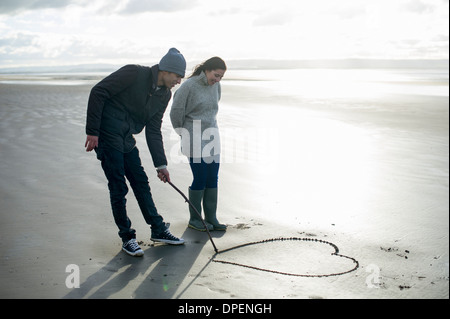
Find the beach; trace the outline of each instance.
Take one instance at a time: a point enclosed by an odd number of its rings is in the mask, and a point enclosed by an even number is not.
[[[187,203],[172,187],[157,178],[143,134],[135,136],[157,208],[170,227],[172,233],[187,240],[183,247],[153,244],[132,191],[127,196],[128,213],[145,254],[140,259],[123,253],[111,211],[106,179],[95,154],[84,151],[86,107],[90,89],[100,77],[37,78],[0,75],[0,210],[2,218],[0,237],[0,297],[13,299],[132,298],[167,299],[449,299],[449,117],[448,70],[298,70],[229,70],[223,82],[218,122],[222,141],[222,161],[219,174],[219,220],[228,225],[228,231],[210,233],[219,251],[241,244],[282,237],[303,239],[257,244],[214,256],[214,250],[206,234],[186,228],[189,216]],[[179,139],[170,124],[170,103],[161,128],[172,182],[186,194],[192,178],[189,166],[179,151]],[[213,259],[219,259],[302,276],[291,276],[218,262]],[[334,244],[344,258],[333,254],[333,247],[323,242]]]

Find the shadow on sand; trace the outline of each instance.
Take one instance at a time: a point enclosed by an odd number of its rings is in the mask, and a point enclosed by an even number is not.
[[[104,266],[81,283],[80,288],[74,289],[63,298],[68,299],[79,299],[84,298],[95,299],[118,298],[138,298],[161,299],[182,298],[184,294],[209,264],[212,260],[198,261],[206,263],[198,273],[190,273],[191,268],[197,260],[203,248],[211,250],[211,257],[214,253],[213,247],[204,247],[209,244],[208,234],[187,228],[182,236],[186,241],[185,245],[175,246],[156,244],[146,249],[143,257],[132,257],[121,251]],[[181,291],[177,293],[181,284],[187,277],[192,278]],[[223,236],[225,232],[216,232],[211,235],[216,238]]]

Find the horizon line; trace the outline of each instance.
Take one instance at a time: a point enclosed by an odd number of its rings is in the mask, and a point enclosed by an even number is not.
[[[439,59],[425,58],[399,59],[387,58],[341,58],[319,59],[255,59],[245,58],[243,59],[231,59],[226,62],[228,70],[257,69],[291,69],[314,68],[412,68],[435,68],[449,67],[449,58],[443,58]],[[11,73],[28,71],[29,72],[43,72],[47,71],[56,72],[65,72],[88,71],[92,68],[91,72],[108,71],[123,66],[124,63],[100,62],[84,63],[63,64],[55,65],[30,65],[0,66],[0,73]],[[202,62],[194,60],[187,63],[187,69]],[[158,63],[154,61],[147,63],[135,63],[131,62],[126,64],[154,65]]]

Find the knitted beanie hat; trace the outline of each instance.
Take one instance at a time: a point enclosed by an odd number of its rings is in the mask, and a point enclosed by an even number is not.
[[[185,76],[186,64],[185,58],[183,56],[180,52],[180,51],[175,48],[171,48],[168,52],[161,60],[159,64],[159,68],[161,71],[165,71],[175,73],[183,77]]]

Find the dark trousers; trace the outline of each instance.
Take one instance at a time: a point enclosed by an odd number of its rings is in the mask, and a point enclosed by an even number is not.
[[[200,163],[197,163],[193,158],[189,158],[191,170],[193,175],[193,180],[192,184],[190,188],[193,190],[202,190],[206,188],[218,188],[218,176],[219,168],[220,164],[214,161],[207,163],[202,159]]]
[[[136,237],[135,230],[131,228],[131,220],[128,218],[126,208],[126,195],[128,191],[126,180],[128,180],[136,198],[144,218],[147,224],[151,225],[152,232],[158,234],[166,229],[162,216],[159,215],[153,200],[147,176],[142,166],[137,147],[128,153],[123,153],[114,149],[106,147],[103,147],[96,150],[98,159],[101,161],[101,165],[108,181],[108,185],[112,210],[115,222],[119,229],[119,235],[124,242]]]

